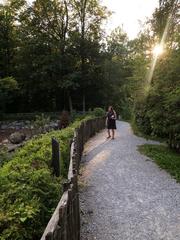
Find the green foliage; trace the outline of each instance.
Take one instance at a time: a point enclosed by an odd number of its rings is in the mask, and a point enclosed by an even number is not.
[[[165,146],[157,145],[143,145],[139,147],[139,151],[149,157],[153,159],[161,168],[166,170],[168,172],[179,182],[180,182],[180,155],[175,152],[169,149]]]
[[[50,121],[50,117],[48,116],[44,116],[46,115],[42,113],[41,115],[37,115],[35,116],[35,120],[33,124],[35,128],[39,130],[40,132],[44,132],[42,131],[46,129],[43,128],[45,128],[45,124],[46,126]]]
[[[180,124],[179,126],[180,118],[180,111],[179,113],[180,105],[180,91],[179,84],[180,86],[179,70],[178,66],[180,63],[180,55],[179,49],[173,49],[168,54],[158,61],[152,82],[147,94],[137,100],[134,109],[135,117],[135,121],[139,129],[146,134],[150,134],[150,135],[168,139],[168,143],[170,147],[175,149],[179,152],[180,146]]]
[[[128,78],[132,76],[132,64],[130,56],[130,52],[129,41],[126,33],[119,27],[113,31],[107,39],[107,50],[103,66],[103,73],[104,77],[103,86],[104,86],[103,90],[104,102],[106,106],[111,105],[115,108],[116,112],[124,118],[128,119],[131,114],[131,107],[130,109],[131,101],[131,97],[129,89],[129,82]]]
[[[20,89],[13,97],[14,101],[13,104],[9,103],[6,111],[29,112],[58,111],[56,110],[68,109],[72,112],[73,109],[81,110],[83,95],[86,100],[87,109],[91,105],[96,106],[102,98],[94,99],[93,103],[91,98],[93,90],[100,91],[103,79],[101,63],[102,63],[101,53],[102,39],[103,37],[102,24],[109,14],[106,7],[102,6],[99,0],[91,0],[78,2],[80,1],[60,0],[56,1],[50,0],[37,0],[30,3],[23,0],[20,1],[15,0],[4,2],[0,8],[0,77],[13,76],[17,81]]]
[[[10,77],[5,77],[7,78],[0,79],[0,91],[11,91],[17,89],[17,82],[14,78]]]
[[[104,114],[106,114],[104,109],[100,108],[94,108],[93,112],[91,113],[96,117],[102,117],[106,115]]]
[[[137,126],[143,133],[162,138],[166,138],[170,147],[180,152],[180,86],[180,39],[179,31],[180,25],[178,19],[178,8],[174,5],[175,1],[168,0],[163,3],[162,8],[157,8],[148,27],[152,31],[153,35],[150,36],[148,31],[142,34],[134,43],[138,48],[136,48],[136,54],[132,56],[133,61],[134,63],[133,76],[129,78],[130,82],[130,92],[133,98],[134,105],[133,109],[134,121]],[[151,54],[153,45],[157,43],[157,39],[161,40],[160,38],[165,29],[168,19],[169,28],[167,29],[167,36],[164,37],[164,53],[156,58]],[[153,63],[155,63],[155,69],[152,68]],[[141,45],[146,47],[139,48]]]
[[[8,77],[0,79],[0,111],[5,111],[6,105],[11,99],[11,95],[13,91],[17,90],[18,86],[17,81],[12,77]]]
[[[0,240],[10,240],[14,239],[25,240],[39,239],[57,204],[62,193],[62,182],[64,177],[66,179],[69,165],[70,142],[74,134],[74,129],[81,125],[81,121],[76,121],[69,127],[60,131],[54,131],[37,137],[31,140],[23,147],[17,151],[9,162],[4,164],[0,169],[0,207],[1,205],[0,214]],[[52,170],[50,166],[51,160],[51,140],[53,136],[60,143],[61,161],[61,177],[57,178],[52,175]],[[93,116],[90,116],[82,120],[85,121]]]
[[[8,76],[11,76],[12,72],[12,58],[14,51],[14,46],[15,44],[13,22],[13,15],[10,8],[6,6],[4,6],[0,4],[0,78],[4,78]]]
[[[7,147],[4,145],[0,145],[0,167],[2,167],[8,160],[9,159],[7,153]]]

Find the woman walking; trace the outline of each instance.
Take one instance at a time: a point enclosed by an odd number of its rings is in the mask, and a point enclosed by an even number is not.
[[[112,106],[109,106],[107,115],[106,120],[106,124],[108,131],[108,137],[106,138],[110,138],[111,137],[111,133],[110,130],[112,130],[112,138],[113,140],[115,136],[116,122],[117,116],[115,111],[114,110]]]

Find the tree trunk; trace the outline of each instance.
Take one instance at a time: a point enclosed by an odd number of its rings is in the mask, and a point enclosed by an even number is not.
[[[55,111],[57,110],[56,100],[56,96],[55,95],[52,99],[52,110]]]
[[[63,91],[63,110],[67,109],[66,108],[67,95],[65,94],[67,94],[65,88]]]
[[[86,110],[86,106],[85,89],[84,91],[85,85],[85,55],[86,55],[85,50],[85,33],[86,17],[86,11],[88,0],[83,0],[85,1],[82,1],[81,11],[80,16],[81,14],[81,20],[80,18],[81,22],[81,52],[80,50],[81,58],[81,68],[82,80],[83,96],[83,113],[84,115]]]
[[[85,114],[86,110],[86,102],[85,91],[83,91],[83,114]]]
[[[72,114],[73,110],[72,98],[71,97],[70,93],[68,91],[68,98],[69,106],[70,114]]]

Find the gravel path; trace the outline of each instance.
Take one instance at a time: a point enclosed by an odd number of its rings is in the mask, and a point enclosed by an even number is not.
[[[82,186],[80,188],[81,218],[82,223],[81,232],[81,240],[176,240],[180,240],[180,185],[163,170],[162,170],[150,159],[140,154],[137,150],[137,146],[147,143],[156,143],[134,136],[128,123],[117,121],[117,135],[115,140],[106,140],[106,132],[104,131],[98,134],[86,144],[85,149],[82,166],[82,175],[80,181]]]

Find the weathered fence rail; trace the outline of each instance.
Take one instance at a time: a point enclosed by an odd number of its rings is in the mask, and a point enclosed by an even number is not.
[[[64,192],[58,205],[55,211],[46,228],[41,240],[80,240],[80,214],[79,203],[78,180],[78,175],[80,163],[84,145],[86,141],[96,133],[105,127],[105,118],[98,118],[96,119],[92,119],[82,123],[80,127],[75,131],[73,140],[71,146],[70,158],[70,162],[67,182],[64,185]]]

